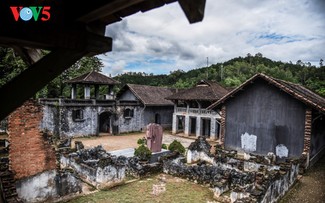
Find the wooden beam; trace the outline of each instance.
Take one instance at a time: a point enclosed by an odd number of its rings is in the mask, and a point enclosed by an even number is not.
[[[4,45],[14,47],[12,46],[27,47],[41,49],[45,49],[50,50],[63,48],[89,52],[99,54],[107,52],[112,50],[112,38],[107,37],[87,31],[84,29],[77,29],[73,30],[54,28],[49,29],[35,30],[31,29],[25,30],[8,28],[4,30],[0,30],[0,42]],[[89,28],[92,31],[96,29],[93,27]]]
[[[126,8],[144,1],[145,0],[131,0],[133,1],[127,0],[115,0],[115,1],[107,3],[106,5],[102,6],[95,10],[94,10],[87,14],[79,18],[78,21],[85,22],[83,23],[88,23],[99,20],[115,13],[121,10]]]
[[[58,49],[58,50],[53,51],[32,65],[27,69],[7,83],[0,88],[0,93],[1,97],[0,104],[0,121],[6,117],[13,111],[18,107],[23,104],[26,100],[32,97],[41,89],[52,80],[72,65],[78,60],[86,54],[86,52],[75,51],[73,50]]]
[[[179,3],[187,18],[190,23],[194,23],[202,21],[204,16],[204,12],[205,8],[206,0],[178,0]]]

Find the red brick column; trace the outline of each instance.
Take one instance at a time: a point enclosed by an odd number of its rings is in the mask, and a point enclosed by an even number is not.
[[[310,152],[311,136],[312,120],[312,110],[310,109],[306,109],[305,116],[305,123],[304,140],[304,147],[303,151],[304,153],[308,153]]]
[[[42,137],[43,133],[39,130],[42,117],[42,108],[37,102],[33,100],[29,100],[20,107],[13,112],[9,117],[8,123],[8,127],[10,147],[9,151],[10,169],[15,172],[15,178],[18,179],[34,175],[38,173],[56,168],[56,161],[55,152],[50,144]]]
[[[222,106],[221,111],[221,127],[220,125],[221,129],[220,140],[220,144],[224,147],[225,130],[226,126],[226,106]]]

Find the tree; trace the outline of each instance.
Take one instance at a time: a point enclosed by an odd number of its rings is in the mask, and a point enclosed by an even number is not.
[[[26,69],[27,67],[26,63],[16,54],[15,54],[14,50],[10,48],[6,48],[0,47],[0,87],[22,72],[22,71]]]
[[[320,60],[319,64],[321,68],[323,65],[323,59],[320,59]]]

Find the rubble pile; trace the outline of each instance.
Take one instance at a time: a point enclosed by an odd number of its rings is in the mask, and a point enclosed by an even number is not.
[[[235,150],[230,151],[222,149],[221,147],[217,146],[215,155],[210,153],[211,147],[202,135],[190,145],[186,159],[181,155],[163,160],[163,172],[202,184],[207,185],[213,190],[215,199],[220,201],[237,202],[275,202],[286,192],[296,179],[299,171],[299,165],[298,161],[292,160],[279,164],[275,164],[275,157],[272,153],[265,157],[248,154],[238,154]]]

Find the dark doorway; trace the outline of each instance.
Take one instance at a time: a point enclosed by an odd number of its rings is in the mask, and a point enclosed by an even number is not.
[[[109,112],[104,112],[99,115],[99,133],[110,133],[111,127],[111,115],[113,115]]]
[[[196,135],[196,117],[190,117],[190,135]]]
[[[210,122],[211,123],[210,119],[202,119],[202,135],[207,138],[211,137],[210,136],[210,124],[211,126]]]
[[[156,113],[155,116],[155,123],[157,124],[161,124],[161,118],[160,114]]]

